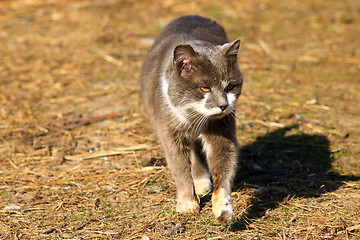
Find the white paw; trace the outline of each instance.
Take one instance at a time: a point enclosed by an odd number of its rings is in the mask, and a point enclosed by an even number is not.
[[[233,214],[232,200],[230,194],[226,194],[225,190],[223,189],[218,189],[213,195],[212,200],[213,207],[212,205],[212,207],[213,213],[217,220],[222,224],[223,224],[227,225],[231,223]]]
[[[211,192],[212,186],[211,182],[209,178],[202,178],[204,179],[194,180],[194,182],[196,195],[200,196],[204,196]]]
[[[197,202],[189,201],[180,201],[182,202],[178,202],[176,207],[176,211],[180,213],[188,213],[199,212],[200,208],[198,203]]]

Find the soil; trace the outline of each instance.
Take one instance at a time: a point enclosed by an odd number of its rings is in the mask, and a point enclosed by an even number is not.
[[[0,0],[0,239],[289,239],[360,239],[360,106],[360,1],[345,1],[307,0],[303,1],[265,0],[223,2],[214,0],[176,1],[171,0],[163,1],[107,0],[103,1],[75,0]],[[153,41],[166,24],[177,17],[188,14],[197,14],[212,18],[224,26],[231,41],[238,38],[242,40],[239,64],[244,76],[243,92],[237,104],[237,110],[241,117],[238,122],[237,136],[240,144],[240,165],[233,189],[234,219],[230,226],[222,226],[214,220],[211,211],[211,195],[201,198],[201,212],[193,215],[182,215],[175,212],[176,197],[174,184],[164,159],[164,154],[141,103],[139,92],[139,77],[143,60]]]

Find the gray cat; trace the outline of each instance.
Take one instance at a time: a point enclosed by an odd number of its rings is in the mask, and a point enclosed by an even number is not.
[[[223,224],[230,224],[233,213],[231,194],[231,189],[237,165],[238,145],[235,134],[235,104],[241,92],[243,78],[237,64],[237,56],[240,43],[240,39],[230,43],[223,28],[213,20],[197,16],[183,16],[169,23],[157,38],[149,52],[144,63],[141,76],[141,90],[145,106],[164,149],[166,158],[177,187],[177,201],[176,210],[181,213],[199,212],[199,196],[205,195],[211,191],[213,182],[212,208],[213,213],[218,221]]]

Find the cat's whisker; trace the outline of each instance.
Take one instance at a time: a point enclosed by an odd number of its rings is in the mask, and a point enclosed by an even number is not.
[[[188,116],[186,117],[189,119],[194,117],[198,115],[199,115],[197,111],[193,110],[195,111],[190,112]]]
[[[239,122],[239,126],[242,133],[243,132],[243,128],[242,124],[241,119],[240,120],[239,117],[236,116],[236,113],[235,112],[231,112],[231,116],[236,120],[236,118],[238,118],[239,120],[238,124]]]
[[[199,120],[195,129],[195,134],[199,133],[203,125],[203,124],[206,120],[207,119],[205,115],[201,115],[201,118]]]
[[[194,126],[193,130],[194,134],[198,133],[198,129],[201,124],[201,123],[203,120],[203,115],[200,115],[199,119],[198,120]]]
[[[194,125],[196,124],[197,120],[199,117],[198,115],[193,121],[191,121],[187,129],[186,128],[186,133],[189,133],[190,130],[190,134],[192,134]]]
[[[247,116],[245,112],[238,108],[236,111],[237,112],[243,116],[244,116],[245,119]]]
[[[245,121],[247,125],[249,125],[246,120],[247,116],[245,112],[239,109],[237,109],[238,113],[237,113],[244,121],[244,123]]]
[[[198,114],[198,115],[192,123],[191,128],[192,126],[191,133],[192,134],[198,134],[200,131],[202,127],[204,121],[206,121],[207,117],[202,114]]]
[[[198,132],[202,131],[201,130],[207,122],[208,118],[206,115],[202,115],[202,118],[198,126],[197,131]]]
[[[250,130],[252,129],[250,128],[248,123],[243,116],[243,115],[234,111],[233,114],[234,114],[233,116],[239,119],[240,123],[241,126],[241,122],[243,122],[249,131]]]
[[[235,115],[240,119],[244,122],[242,123],[246,123],[244,124],[246,125],[248,129],[250,129],[249,125],[244,116],[239,113],[236,113],[235,111]]]
[[[190,134],[194,134],[193,133],[194,128],[200,120],[202,116],[201,114],[199,115],[196,111],[192,111],[188,116],[188,118],[191,122],[190,121],[190,123],[186,130],[186,132],[189,132],[190,128],[191,130]],[[191,120],[191,118],[192,118],[195,117],[192,121]]]

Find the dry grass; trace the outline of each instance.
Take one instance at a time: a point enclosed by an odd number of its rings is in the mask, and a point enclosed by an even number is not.
[[[210,0],[198,0],[189,2],[167,1],[101,1],[1,0],[0,8],[0,238],[5,239],[149,239],[360,239],[360,144],[360,81],[359,77],[360,63],[360,4],[356,1],[290,1],[280,0],[274,1],[260,0],[228,3]],[[163,157],[163,152],[139,103],[138,81],[141,65],[152,40],[170,20],[185,14],[198,14],[214,18],[226,28],[230,39],[242,38],[240,65],[245,77],[244,90],[237,107],[248,123],[239,122],[238,138],[241,145],[241,163],[233,194],[235,211],[234,222],[230,227],[222,227],[212,217],[210,196],[202,198],[200,214],[183,216],[175,212],[175,186],[168,170],[163,167],[142,167],[143,159]]]

